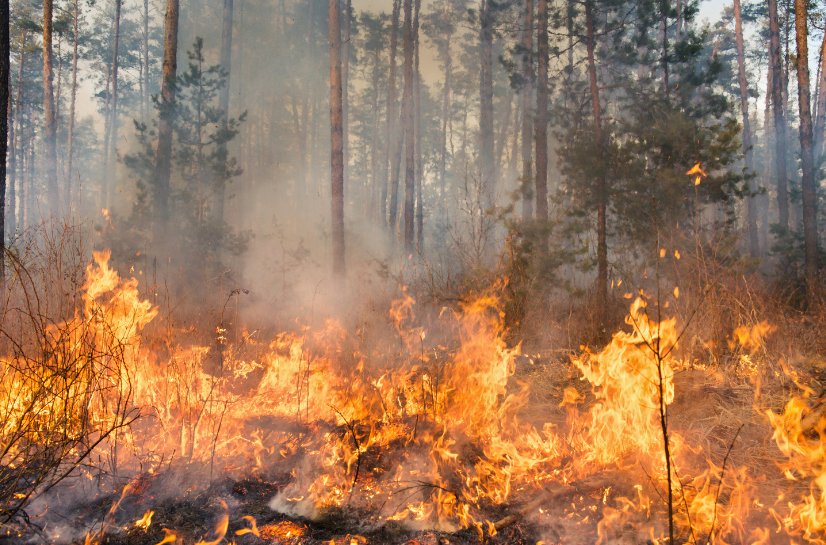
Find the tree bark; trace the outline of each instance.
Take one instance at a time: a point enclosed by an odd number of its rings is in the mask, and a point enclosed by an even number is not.
[[[118,123],[118,95],[119,73],[119,53],[122,0],[115,0],[114,33],[112,52],[112,79],[109,129],[109,140],[106,144],[109,150],[106,155],[107,161],[105,167],[106,179],[104,183],[105,190],[104,206],[109,207],[111,203],[111,190],[116,186]]]
[[[404,0],[404,25],[403,46],[404,68],[403,113],[403,125],[405,148],[405,192],[403,216],[403,239],[405,253],[410,254],[414,248],[414,237],[415,221],[414,214],[415,192],[415,139],[414,130],[413,63],[414,59],[413,42],[413,0]]]
[[[750,253],[752,257],[758,257],[759,251],[756,202],[754,194],[755,190],[753,178],[753,165],[752,136],[750,126],[748,84],[746,75],[743,32],[742,28],[741,5],[740,0],[733,0],[733,6],[735,21],[735,37],[738,65],[738,79],[742,120],[742,143],[745,161],[745,174],[748,178],[747,186],[749,193],[747,200],[747,227]]]
[[[349,150],[350,146],[349,139],[349,98],[351,31],[352,0],[344,0],[343,13],[343,21],[342,62],[342,115],[343,137],[343,149],[344,157],[348,159],[344,162],[344,182],[347,187],[350,187],[349,180],[349,159],[350,155]]]
[[[377,223],[382,224],[384,220],[382,216],[385,206],[380,202],[383,179],[379,165],[383,163],[384,158],[379,156],[381,133],[380,128],[381,122],[379,102],[379,87],[381,79],[381,49],[377,46],[372,53],[373,63],[371,81],[371,107],[373,116],[372,127],[372,133],[370,141],[370,173],[371,185],[369,214]]]
[[[72,183],[74,175],[73,168],[74,142],[74,135],[76,116],[78,61],[78,54],[79,6],[79,0],[73,0],[73,36],[72,71],[72,82],[70,95],[70,110],[67,131],[67,159],[65,195],[66,214],[71,215],[73,206],[72,199]]]
[[[20,58],[17,76],[16,93],[15,101],[16,107],[17,128],[16,132],[13,126],[15,119],[10,115],[8,120],[10,132],[15,137],[10,139],[12,144],[11,151],[13,155],[9,159],[10,180],[8,204],[9,232],[14,233],[19,223],[20,211],[23,207],[23,194],[22,185],[24,178],[25,153],[24,149],[25,135],[23,129],[23,104],[24,90],[23,81],[24,67],[26,60],[26,51],[28,32],[24,30],[21,37]],[[20,206],[17,205],[16,193],[20,195]]]
[[[814,132],[815,165],[820,165],[823,159],[824,141],[826,126],[826,32],[824,32],[819,53],[819,62],[816,104],[816,112]]]
[[[330,95],[331,149],[331,207],[333,274],[341,279],[345,274],[344,206],[344,166],[342,112],[342,83],[341,38],[339,0],[328,0],[329,34],[329,73]]]
[[[522,175],[521,184],[522,216],[525,221],[533,218],[533,178],[532,147],[533,117],[531,112],[532,84],[534,80],[533,73],[533,65],[531,53],[533,49],[533,0],[525,0],[523,15],[521,42],[522,50],[522,65],[523,85],[520,91],[520,98],[522,114],[521,133],[521,149]]]
[[[164,55],[162,73],[159,122],[158,129],[158,145],[156,154],[154,200],[155,224],[155,244],[159,245],[166,236],[166,226],[169,219],[170,182],[172,163],[172,155],[173,123],[176,93],[178,27],[179,17],[179,0],[167,0],[164,27]]]
[[[143,77],[143,86],[142,104],[144,116],[146,116],[149,110],[151,100],[150,85],[149,41],[149,0],[144,0],[143,5],[143,57],[142,61],[143,65],[142,73]]]
[[[607,326],[608,262],[607,257],[607,238],[606,217],[608,196],[605,164],[600,166],[596,182],[597,224],[597,279],[596,284],[597,306],[597,314],[600,332],[605,331]],[[586,39],[589,80],[592,108],[594,139],[597,150],[597,157],[605,158],[606,154],[603,133],[601,105],[595,59],[595,37],[593,0],[585,0],[586,29]]]
[[[53,33],[53,0],[43,0],[43,38],[42,42],[43,62],[43,92],[44,128],[45,160],[44,166],[46,177],[46,185],[48,193],[49,212],[54,215],[59,214],[59,199],[57,183],[56,144],[56,123],[54,102],[52,37]]]
[[[797,50],[797,66],[799,117],[799,135],[801,151],[802,179],[802,198],[805,260],[804,269],[807,286],[813,303],[818,282],[817,201],[814,166],[812,122],[810,104],[810,89],[808,55],[808,21],[806,0],[795,0],[795,30]]]
[[[442,111],[440,143],[439,168],[439,178],[441,217],[444,227],[446,227],[448,219],[448,212],[446,178],[448,128],[450,116],[450,102],[452,78],[452,60],[451,47],[452,31],[445,36],[444,60],[444,83],[442,91]]]
[[[668,16],[670,9],[670,4],[668,0],[660,0],[660,24],[661,36],[662,56],[661,61],[663,72],[663,91],[666,102],[670,100],[669,57],[668,22]]]
[[[777,5],[777,0],[768,0],[770,43],[770,62],[772,66],[772,76],[771,95],[774,125],[775,152],[774,157],[778,211],[778,224],[785,230],[789,230],[789,208],[786,158],[785,125],[783,91],[783,67],[781,61],[781,53]]]
[[[495,193],[496,189],[495,168],[493,93],[493,13],[490,0],[481,0],[479,15],[480,19],[479,42],[480,68],[480,89],[479,146],[481,185],[483,193],[482,203],[485,208],[490,209],[495,205]]]
[[[547,139],[548,81],[548,56],[549,52],[548,33],[548,0],[537,0],[538,17],[537,32],[537,53],[538,57],[535,129],[536,179],[535,185],[536,197],[536,218],[544,227],[548,220],[547,181],[547,173],[548,161],[547,150],[548,144]],[[547,244],[547,239],[542,242],[543,249]]]
[[[423,177],[422,130],[421,107],[421,82],[419,36],[419,25],[421,5],[421,0],[415,0],[414,7],[413,37],[414,47],[414,107],[415,157],[415,190],[416,194],[415,213],[416,250],[421,256],[424,251],[424,234],[423,230],[424,212],[423,193],[422,189]]]
[[[398,195],[398,165],[395,161],[399,129],[397,125],[398,117],[396,106],[397,100],[396,77],[396,61],[398,45],[398,33],[401,4],[401,0],[394,0],[391,22],[390,49],[387,104],[386,108],[387,124],[386,156],[381,201],[383,211],[382,215],[391,234],[395,231],[396,224]]]
[[[0,115],[0,287],[5,287],[5,252],[6,246],[5,242],[6,178],[7,153],[8,151],[9,120],[11,118],[10,83],[10,61],[9,10],[9,0],[0,0],[0,49],[3,53],[0,57],[0,110],[7,115]]]
[[[220,64],[225,75],[224,84],[220,91],[219,104],[222,114],[222,121],[223,129],[227,130],[229,118],[231,71],[233,27],[234,0],[224,0],[222,23],[222,42],[220,56]],[[223,225],[226,187],[226,180],[215,180],[215,212],[214,216],[219,225]],[[228,157],[227,143],[222,143],[218,154],[225,162]]]

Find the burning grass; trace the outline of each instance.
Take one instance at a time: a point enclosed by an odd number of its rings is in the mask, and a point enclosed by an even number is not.
[[[392,335],[370,337],[330,319],[323,327],[277,333],[268,342],[249,332],[228,343],[221,332],[215,344],[176,344],[174,333],[157,342],[158,309],[141,296],[136,280],[123,280],[109,265],[108,254],[98,253],[87,271],[82,308],[68,320],[43,328],[45,344],[24,346],[0,362],[4,375],[3,482],[15,482],[20,491],[6,496],[6,528],[43,541],[84,540],[88,543],[466,543],[661,543],[669,540],[691,543],[825,542],[826,466],[823,443],[826,421],[818,376],[786,364],[783,382],[762,351],[773,327],[766,322],[732,331],[730,350],[736,361],[726,369],[706,366],[679,350],[684,324],[657,315],[664,310],[643,296],[632,304],[625,326],[600,350],[583,349],[570,359],[530,357],[507,341],[499,285],[468,298],[455,308],[445,308],[425,327],[415,314],[415,301],[405,291],[389,310]],[[57,525],[47,505],[79,490],[88,497],[115,486],[119,492],[92,503],[78,501]],[[63,455],[56,466],[43,466],[41,481],[29,480],[22,470]],[[47,448],[57,436],[67,450],[54,453]],[[27,512],[38,513],[39,529],[24,518]],[[72,478],[51,491],[51,487],[71,473]]]

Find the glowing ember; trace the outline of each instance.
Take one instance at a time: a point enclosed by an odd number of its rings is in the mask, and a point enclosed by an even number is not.
[[[291,544],[300,542],[307,532],[307,527],[290,521],[282,521],[276,523],[266,524],[259,529],[261,539],[271,542]]]

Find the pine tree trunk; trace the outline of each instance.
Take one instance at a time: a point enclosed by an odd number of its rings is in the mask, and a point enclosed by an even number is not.
[[[343,22],[342,62],[342,99],[343,149],[344,157],[348,159],[344,164],[344,182],[347,187],[350,187],[349,180],[349,160],[350,154],[349,150],[350,146],[349,141],[349,97],[351,32],[352,0],[344,0],[343,13]]]
[[[424,251],[424,234],[423,230],[424,208],[422,189],[423,167],[422,140],[421,99],[421,83],[419,37],[419,19],[421,7],[421,0],[415,0],[414,9],[413,37],[414,47],[414,83],[415,87],[414,96],[415,104],[414,119],[415,125],[414,129],[415,135],[415,209],[416,223],[415,227],[416,237],[416,249],[420,256]]]
[[[772,76],[771,95],[773,114],[775,147],[774,152],[775,176],[778,210],[778,224],[785,230],[789,230],[789,207],[786,156],[785,128],[783,89],[783,66],[781,62],[781,53],[777,5],[777,0],[768,0],[770,43],[770,62],[772,66]]]
[[[56,123],[54,102],[52,37],[53,33],[53,0],[43,0],[43,38],[42,42],[43,60],[43,98],[45,158],[44,166],[46,178],[46,187],[48,194],[49,212],[56,216],[59,212],[59,199],[57,183],[56,142]]]
[[[597,279],[596,283],[597,311],[600,332],[605,332],[607,325],[608,262],[607,257],[607,234],[606,219],[608,195],[605,165],[601,165],[596,182],[597,226]],[[606,152],[603,134],[602,114],[595,58],[595,38],[593,0],[586,0],[585,5],[586,27],[586,38],[588,69],[592,109],[594,137],[598,157],[605,157]]]
[[[522,114],[521,135],[521,158],[522,166],[521,183],[522,217],[526,221],[533,217],[533,178],[532,149],[533,117],[531,112],[532,84],[534,80],[533,73],[532,53],[533,47],[533,0],[525,0],[523,16],[521,41],[522,51],[522,74],[524,79],[520,94]]]
[[[0,110],[7,115],[0,115],[0,287],[5,287],[5,253],[6,245],[5,240],[6,233],[5,229],[6,209],[6,174],[9,128],[9,120],[12,119],[11,112],[10,89],[10,71],[9,0],[0,0],[0,49],[3,53],[0,57]]]
[[[57,82],[55,92],[55,114],[56,126],[60,126],[61,115],[62,79],[62,70],[63,66],[62,59],[62,35],[58,34],[56,53],[57,62],[56,77]]]
[[[806,0],[795,0],[795,21],[797,53],[797,69],[799,112],[799,135],[801,151],[802,179],[802,195],[805,260],[804,270],[808,289],[813,303],[815,298],[818,281],[817,210],[817,199],[814,166],[812,122],[810,107],[810,88],[808,58],[808,17]]]
[[[754,257],[759,255],[756,202],[754,194],[755,190],[753,179],[753,165],[752,136],[750,126],[748,84],[746,76],[743,32],[742,28],[741,5],[740,0],[734,0],[733,5],[735,20],[735,36],[738,65],[738,80],[740,96],[740,102],[742,117],[742,142],[745,160],[745,174],[749,177],[748,184],[749,194],[747,198],[747,226],[750,254]]]
[[[535,187],[536,195],[536,219],[545,227],[548,220],[547,182],[548,157],[547,152],[548,143],[547,139],[548,87],[548,57],[549,53],[548,32],[548,0],[537,0],[538,21],[537,28],[537,53],[538,57],[535,129],[536,179]],[[546,247],[547,241],[543,241],[542,246]]]
[[[67,214],[71,215],[73,206],[72,197],[72,184],[74,176],[73,166],[74,144],[74,136],[76,117],[77,89],[78,63],[78,50],[79,10],[79,0],[73,0],[73,36],[72,71],[72,83],[70,95],[70,108],[68,125],[67,130],[67,158],[65,200]]]
[[[23,129],[23,101],[24,93],[23,78],[26,55],[28,33],[25,29],[22,33],[19,65],[18,69],[15,101],[16,107],[17,129],[14,133],[14,144],[11,149],[14,155],[10,159],[9,163],[10,175],[10,190],[8,202],[9,232],[14,233],[20,223],[20,212],[23,207],[22,198],[23,194],[22,186],[24,178],[25,152],[25,135]],[[14,123],[14,119],[9,115],[9,123]],[[16,193],[21,197],[18,201]],[[14,128],[10,124],[10,129]]]
[[[227,131],[229,116],[231,71],[233,27],[234,0],[224,0],[222,24],[222,37],[220,59],[220,64],[226,76],[223,86],[220,91],[219,104],[222,114],[222,121],[223,129]],[[219,226],[223,225],[226,187],[226,179],[215,180],[215,212],[214,217]],[[225,162],[228,157],[227,143],[222,143],[219,150],[219,155]]]
[[[487,209],[491,209],[495,204],[495,193],[496,189],[495,168],[493,93],[493,14],[490,0],[482,0],[479,12],[480,22],[479,39],[480,69],[480,89],[479,146],[481,185],[483,193],[482,205]]]
[[[179,9],[179,0],[167,0],[164,27],[164,57],[163,61],[158,132],[158,144],[156,156],[154,199],[155,227],[155,244],[160,246],[166,235],[166,226],[169,219],[170,209],[170,183],[172,163],[172,147],[173,133],[172,118],[175,106],[177,67],[177,52]]]
[[[381,225],[383,221],[382,215],[383,207],[380,203],[382,178],[380,166],[383,162],[383,157],[379,159],[380,149],[380,127],[381,123],[379,101],[379,87],[381,79],[381,49],[376,48],[372,56],[373,63],[371,81],[371,105],[373,120],[371,124],[372,132],[370,143],[370,176],[371,182],[369,215]]]
[[[151,100],[150,83],[149,43],[149,0],[144,0],[143,5],[143,57],[142,61],[143,67],[142,71],[143,79],[143,93],[142,100],[144,117],[148,114]]]
[[[514,112],[514,101],[515,95],[511,94],[508,98],[502,113],[503,118],[499,125],[499,133],[496,138],[495,151],[495,169],[494,169],[496,180],[501,178],[500,166],[504,163],[507,146],[508,136]]]
[[[333,270],[334,276],[342,278],[345,274],[344,205],[344,166],[342,112],[342,78],[340,13],[338,0],[328,0],[329,34],[329,64],[331,141],[331,209]]]
[[[404,26],[403,45],[404,67],[403,112],[403,125],[405,149],[405,193],[403,215],[403,237],[405,253],[410,254],[414,248],[415,219],[414,214],[415,192],[415,142],[414,127],[413,66],[414,62],[413,39],[413,0],[404,0]]]
[[[9,90],[7,124],[9,137],[7,150],[8,166],[7,172],[8,180],[7,194],[8,198],[4,208],[5,221],[3,223],[4,230],[2,234],[5,236],[6,232],[13,234],[16,228],[15,221],[15,215],[17,172],[17,140],[15,128],[15,117],[18,113],[14,109],[11,90]]]
[[[450,116],[450,101],[452,78],[452,63],[451,44],[452,32],[445,36],[444,65],[444,83],[442,91],[442,101],[439,168],[440,214],[443,224],[443,228],[447,226],[448,218],[448,209],[446,179],[448,128]]]
[[[826,135],[826,101],[826,33],[824,33],[821,43],[819,55],[818,82],[817,86],[816,107],[816,113],[814,129],[814,138],[815,164],[819,166],[823,160],[824,142]]]
[[[386,143],[386,155],[381,200],[382,214],[390,233],[394,233],[396,222],[396,214],[398,195],[398,167],[394,160],[396,152],[398,136],[401,132],[397,126],[398,116],[396,106],[397,100],[396,77],[396,61],[398,45],[398,31],[400,15],[401,0],[394,0],[391,22],[390,49],[387,104],[386,109],[387,120]]]
[[[670,5],[668,0],[660,0],[660,24],[661,38],[662,56],[661,60],[663,72],[663,91],[666,102],[670,100],[669,56],[668,23],[668,16],[670,9]]]
[[[109,150],[107,154],[108,162],[105,170],[106,174],[105,187],[110,189],[106,194],[105,207],[111,206],[111,190],[115,188],[117,181],[117,151],[118,129],[118,107],[119,63],[119,53],[122,0],[115,0],[114,31],[114,38],[112,52],[112,88],[110,113],[109,132],[109,140],[106,144]]]

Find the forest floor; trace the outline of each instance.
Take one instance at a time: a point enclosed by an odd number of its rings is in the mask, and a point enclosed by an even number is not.
[[[481,533],[476,527],[453,532],[410,529],[392,521],[379,526],[346,505],[313,520],[287,516],[269,508],[271,499],[291,481],[290,467],[280,472],[276,466],[268,476],[218,480],[207,486],[181,486],[180,480],[161,473],[140,479],[136,492],[119,505],[99,542],[111,545],[136,545],[169,543],[174,531],[175,543],[208,545],[233,541],[239,545],[270,543],[289,545],[351,545],[380,544],[433,545],[477,543],[527,545],[558,543],[582,545],[600,542],[626,545],[650,543],[651,528],[664,528],[665,504],[654,496],[652,508],[644,515],[613,529],[599,528],[606,512],[617,508],[617,498],[633,498],[637,487],[654,484],[631,460],[627,465],[564,483],[556,482],[528,491],[514,491],[508,505],[495,507],[486,513],[496,529],[489,527]],[[676,398],[670,409],[670,425],[694,452],[717,465],[745,466],[756,481],[753,504],[767,506],[777,502],[778,491],[789,489],[789,483],[776,468],[782,457],[772,439],[771,428],[762,412],[769,408],[780,413],[794,386],[779,369],[764,369],[762,375],[772,380],[759,382],[759,401],[756,400],[754,374],[732,366],[728,368],[681,368],[675,375]],[[532,395],[527,417],[564,427],[567,409],[560,407],[565,387],[576,387],[588,404],[593,399],[588,382],[581,381],[566,355],[556,352],[520,358],[515,379],[530,383]],[[100,520],[117,498],[117,494],[74,509],[73,524],[89,526],[89,520]],[[816,391],[826,392],[826,364],[799,366],[799,378]],[[749,520],[741,521],[745,528],[770,525],[766,509],[753,511]],[[138,528],[134,522],[147,510],[155,511],[148,529]],[[221,529],[221,513],[228,513],[227,527]],[[180,493],[169,495],[169,486],[180,486]],[[788,538],[775,537],[770,543],[788,543]]]

